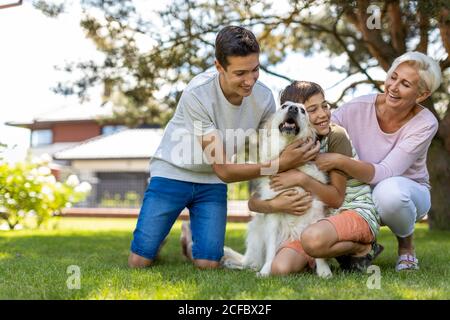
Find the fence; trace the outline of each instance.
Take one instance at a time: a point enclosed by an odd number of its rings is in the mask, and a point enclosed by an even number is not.
[[[147,186],[148,174],[144,173],[134,173],[130,172],[126,173],[109,172],[107,173],[97,173],[97,178],[91,183],[92,189],[86,200],[75,205],[75,207],[82,208],[138,208],[141,206],[143,197]],[[250,182],[239,182],[228,184],[228,200],[233,201],[239,200],[246,201],[250,198]]]

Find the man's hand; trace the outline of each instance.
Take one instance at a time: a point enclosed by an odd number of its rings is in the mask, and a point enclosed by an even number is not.
[[[312,139],[300,140],[295,141],[286,147],[279,157],[279,172],[282,172],[291,169],[297,168],[302,165],[310,161],[314,160],[319,152],[320,148],[320,143],[318,140],[315,144]]]
[[[290,189],[280,194],[276,197],[270,200],[269,200],[271,208],[273,212],[285,213],[295,215],[301,215],[305,214],[308,209],[311,208],[312,202],[312,198],[310,194],[306,192],[300,193],[295,190]]]

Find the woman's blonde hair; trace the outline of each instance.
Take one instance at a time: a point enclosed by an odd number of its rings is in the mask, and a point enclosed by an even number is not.
[[[438,89],[442,81],[442,77],[441,70],[438,63],[430,57],[422,53],[415,51],[411,51],[413,52],[408,52],[396,58],[393,62],[390,68],[387,73],[387,79],[389,78],[398,66],[402,63],[406,63],[418,69],[419,77],[420,77],[419,84],[419,95],[425,91],[432,93],[437,89]]]

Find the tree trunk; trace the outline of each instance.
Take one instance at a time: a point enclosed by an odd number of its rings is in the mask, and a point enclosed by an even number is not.
[[[432,188],[431,191],[431,200],[432,204],[431,209],[428,215],[428,218],[430,229],[443,230],[450,230],[450,156],[444,145],[443,140],[435,138],[430,147],[428,155],[428,167],[430,175],[430,180]]]

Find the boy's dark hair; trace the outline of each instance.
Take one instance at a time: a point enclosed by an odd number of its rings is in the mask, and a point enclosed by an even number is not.
[[[320,85],[316,83],[307,81],[294,81],[280,92],[280,103],[281,105],[287,101],[291,101],[297,103],[304,103],[311,97],[319,93],[325,96],[324,92]]]
[[[220,64],[225,70],[229,64],[227,57],[232,56],[246,56],[251,54],[260,52],[260,48],[256,38],[254,34],[250,31],[242,27],[236,26],[227,26],[220,30],[216,38],[215,45],[215,56],[217,60]]]

